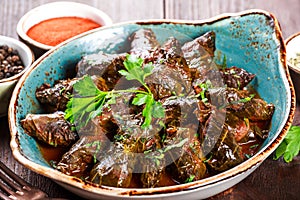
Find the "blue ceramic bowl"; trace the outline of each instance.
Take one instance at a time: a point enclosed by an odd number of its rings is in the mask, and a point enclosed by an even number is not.
[[[96,198],[107,199],[162,199],[166,198],[181,199],[200,199],[209,197],[227,189],[242,180],[257,168],[276,148],[283,139],[292,122],[295,109],[295,96],[288,70],[286,65],[285,48],[278,22],[272,14],[259,10],[250,10],[240,13],[224,15],[202,21],[180,21],[164,20],[129,22],[101,28],[85,33],[54,48],[37,60],[21,79],[15,88],[10,105],[9,114],[9,119],[11,135],[11,146],[15,159],[28,168],[53,180],[77,194],[90,199]],[[43,111],[35,97],[35,91],[43,82],[52,83],[56,80],[65,78],[70,72],[74,71],[74,67],[83,55],[97,52],[101,50],[108,52],[119,51],[124,46],[126,38],[132,33],[140,28],[153,28],[159,40],[163,40],[169,36],[169,30],[179,39],[183,41],[189,38],[194,38],[208,31],[212,30],[216,32],[216,55],[226,55],[228,65],[234,65],[239,66],[256,75],[256,79],[251,83],[265,101],[275,104],[276,109],[273,118],[270,134],[257,154],[248,160],[237,166],[220,174],[202,180],[180,185],[148,189],[131,189],[98,187],[84,183],[80,180],[66,175],[50,167],[43,157],[35,140],[24,133],[19,121],[29,113],[42,113]]]

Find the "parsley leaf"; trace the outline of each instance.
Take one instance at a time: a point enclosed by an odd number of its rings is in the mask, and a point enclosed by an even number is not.
[[[151,125],[152,117],[157,118],[163,118],[165,115],[164,109],[161,103],[156,101],[154,99],[152,94],[137,94],[135,98],[133,99],[132,104],[140,106],[141,105],[145,104],[145,108],[143,109],[142,114],[145,118],[142,128],[145,128]]]
[[[298,126],[291,126],[286,136],[283,141],[276,150],[275,152],[274,159],[276,160],[283,156],[284,161],[286,162],[290,162],[292,161],[294,157],[298,155],[300,150],[300,127]]]
[[[152,117],[157,118],[163,118],[164,116],[164,108],[163,108],[161,103],[157,102],[154,98],[149,87],[147,86],[145,82],[145,78],[151,74],[154,67],[153,67],[152,63],[144,64],[146,65],[142,68],[143,63],[143,59],[141,58],[137,58],[136,56],[132,55],[127,55],[126,58],[127,58],[124,62],[124,66],[127,70],[121,70],[118,72],[125,76],[126,80],[136,80],[138,81],[146,88],[147,92],[138,94],[136,96],[133,100],[132,104],[140,106],[144,104],[145,104],[145,106],[142,112],[142,116],[145,118],[141,128],[145,128],[150,127],[152,119]]]
[[[96,86],[91,78],[92,77],[86,76],[84,78],[83,76],[83,81],[77,81],[73,86],[73,88],[77,91],[79,95],[84,96],[94,96],[102,92],[96,87]]]
[[[163,118],[165,115],[165,111],[161,103],[156,101],[150,89],[145,82],[145,78],[151,74],[154,67],[153,67],[152,63],[145,64],[143,65],[144,60],[133,55],[128,54],[124,62],[124,66],[126,70],[117,71],[122,75],[128,80],[138,80],[147,91],[130,89],[122,90],[103,91],[99,90],[95,84],[90,76],[85,76],[74,84],[73,87],[76,94],[71,98],[67,104],[67,108],[65,111],[65,119],[75,124],[77,128],[81,128],[87,125],[90,119],[92,119],[97,116],[101,115],[104,106],[108,106],[116,102],[116,97],[120,96],[123,92],[131,93],[135,93],[136,95],[131,104],[140,106],[145,105],[142,112],[142,116],[144,117],[144,121],[142,125],[142,128],[150,127],[153,118]]]
[[[137,94],[135,98],[133,99],[132,104],[140,106],[141,105],[145,104],[147,101],[148,95],[146,94]]]
[[[128,80],[136,80],[140,82],[144,87],[149,88],[146,86],[145,79],[145,78],[151,74],[153,69],[153,65],[150,63],[146,64],[143,69],[142,67],[143,63],[143,59],[141,58],[139,58],[133,55],[128,54],[126,57],[126,59],[124,62],[124,68],[125,66],[126,70],[119,70],[119,73],[124,76]]]
[[[154,101],[152,105],[152,116],[155,118],[164,118],[165,116],[165,111],[163,107],[161,102]]]
[[[65,112],[65,119],[74,124],[79,128],[84,127],[88,122],[88,121],[96,116],[101,114],[103,105],[105,103],[108,92],[104,92],[98,89],[90,76],[86,76],[80,80],[76,82],[73,86],[74,90],[78,93],[78,96],[73,96],[67,104]]]
[[[142,115],[145,117],[144,122],[142,125],[142,128],[146,128],[146,127],[150,126],[152,119],[152,106],[154,102],[154,99],[152,95],[147,95],[145,106],[142,112]]]

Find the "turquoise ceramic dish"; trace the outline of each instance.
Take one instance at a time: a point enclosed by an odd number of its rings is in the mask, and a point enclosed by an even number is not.
[[[166,198],[181,199],[200,199],[209,197],[227,189],[242,180],[259,166],[276,148],[283,139],[292,122],[295,110],[295,96],[285,59],[285,48],[278,22],[272,14],[258,10],[249,10],[241,13],[218,16],[204,21],[175,21],[165,20],[130,22],[115,25],[94,30],[67,41],[51,50],[37,60],[21,79],[15,88],[9,110],[9,119],[11,135],[11,148],[16,159],[31,170],[50,178],[79,195],[90,198],[113,199],[130,199],[134,198],[141,199],[162,199]],[[149,189],[136,189],[106,188],[98,187],[84,183],[78,179],[65,175],[51,168],[43,158],[34,139],[25,134],[20,124],[20,120],[24,118],[27,113],[44,113],[35,97],[35,91],[43,82],[52,83],[56,80],[66,78],[68,74],[73,73],[75,64],[86,54],[94,53],[100,50],[108,52],[122,51],[126,38],[133,32],[144,27],[153,28],[159,40],[163,40],[170,35],[164,29],[172,31],[177,39],[184,41],[190,38],[194,38],[208,31],[212,30],[216,32],[216,58],[221,58],[226,55],[228,65],[241,66],[249,72],[256,74],[255,80],[251,84],[267,102],[273,103],[276,107],[269,136],[258,153],[247,161],[223,173],[195,182],[174,186]]]

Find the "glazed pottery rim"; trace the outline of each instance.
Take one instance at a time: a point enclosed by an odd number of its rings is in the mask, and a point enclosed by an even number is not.
[[[24,55],[29,57],[27,58],[31,61],[23,67],[25,68],[21,71],[21,72],[12,76],[8,78],[0,79],[0,85],[4,83],[7,83],[12,82],[18,80],[33,63],[35,59],[35,57],[32,51],[27,45],[20,41],[14,38],[8,36],[0,35],[0,40],[7,41],[15,46],[17,46],[24,51],[26,55]],[[24,60],[20,54],[19,50],[18,51],[19,55],[22,59],[24,66],[25,64],[23,60]],[[1,42],[0,44],[2,45],[3,43],[3,45],[6,44]]]
[[[294,116],[296,103],[295,102],[295,93],[286,63],[285,54],[285,46],[282,37],[278,21],[272,14],[266,11],[257,9],[252,9],[236,13],[226,13],[204,20],[171,20],[161,19],[141,20],[118,23],[111,26],[102,27],[86,32],[75,37],[60,44],[47,52],[37,60],[35,62],[29,70],[27,70],[18,83],[16,89],[14,90],[9,109],[9,125],[11,133],[11,143],[10,143],[13,155],[18,161],[31,170],[48,177],[56,181],[99,195],[107,195],[111,197],[133,196],[140,195],[144,197],[161,197],[161,195],[173,193],[180,193],[180,191],[185,191],[208,186],[217,182],[220,182],[243,173],[260,164],[273,152],[282,141],[292,123]],[[192,182],[173,186],[169,186],[154,188],[119,188],[103,186],[97,186],[94,184],[84,182],[77,178],[71,177],[51,168],[42,166],[26,158],[20,151],[17,136],[18,132],[17,131],[15,114],[16,112],[16,104],[18,97],[18,93],[24,82],[27,76],[29,76],[30,72],[36,68],[42,60],[61,47],[69,42],[94,32],[112,27],[129,24],[140,24],[171,23],[175,24],[200,25],[212,23],[227,18],[244,16],[245,15],[252,15],[257,14],[266,16],[274,21],[274,25],[276,36],[276,40],[281,43],[282,49],[279,50],[280,58],[278,62],[281,63],[289,86],[290,90],[287,90],[288,98],[288,114],[286,114],[285,122],[282,122],[278,132],[278,135],[271,140],[268,145],[251,158],[236,166],[219,174],[200,180]]]
[[[89,11],[93,14],[97,14],[103,20],[103,24],[100,25],[103,26],[107,26],[113,24],[112,20],[108,14],[101,10],[97,8],[84,3],[68,1],[57,1],[55,2],[51,2],[44,4],[38,6],[30,10],[21,17],[17,24],[17,28],[16,29],[18,34],[20,38],[32,45],[44,50],[49,50],[55,47],[56,46],[52,46],[41,43],[33,39],[26,34],[23,27],[26,22],[30,16],[35,14],[35,13],[41,9],[45,8],[48,6],[53,6],[63,4],[68,4],[76,6],[81,6],[85,8],[86,10],[89,9]],[[75,13],[74,16],[78,16]]]

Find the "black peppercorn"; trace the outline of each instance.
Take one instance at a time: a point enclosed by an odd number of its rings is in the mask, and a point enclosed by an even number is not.
[[[0,45],[0,80],[6,78],[8,78],[17,74],[24,70],[24,65],[19,55],[17,50],[12,48],[7,45]]]

